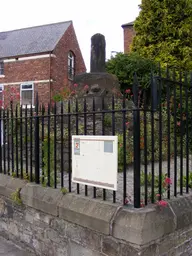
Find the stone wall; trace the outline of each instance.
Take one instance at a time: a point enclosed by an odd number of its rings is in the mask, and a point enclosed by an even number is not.
[[[179,256],[192,255],[192,196],[181,197],[169,202],[168,207],[161,210],[154,207],[150,207],[139,209],[134,209],[124,208],[118,205],[70,194],[63,195],[61,191],[43,187],[0,174],[0,235],[12,240],[16,243],[34,252],[38,255],[55,256],[166,256],[170,255]],[[14,200],[10,199],[17,189],[21,189],[19,193],[15,195]],[[22,202],[21,206],[17,204],[19,196]]]

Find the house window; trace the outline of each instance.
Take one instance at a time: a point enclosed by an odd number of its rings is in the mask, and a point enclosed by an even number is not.
[[[71,81],[72,80],[74,79],[75,71],[75,55],[70,51],[68,54],[68,77]]]
[[[0,61],[0,75],[4,75],[4,62],[2,61]]]
[[[21,84],[20,91],[21,101],[21,105],[27,105],[29,106],[34,105],[34,87],[33,83],[23,83],[25,84]]]
[[[0,86],[0,103],[1,101],[0,106],[1,107],[3,100],[4,96],[3,98],[3,93],[4,87],[1,83]]]

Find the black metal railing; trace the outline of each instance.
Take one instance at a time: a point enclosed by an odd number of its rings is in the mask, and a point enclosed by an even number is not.
[[[0,172],[9,175],[54,188],[60,188],[64,191],[72,192],[95,198],[100,197],[105,200],[126,205],[132,205],[137,208],[166,199],[189,193],[192,186],[191,158],[192,148],[192,79],[188,75],[169,71],[164,77],[159,69],[159,74],[151,75],[151,87],[144,90],[140,89],[136,74],[134,78],[133,89],[121,97],[87,98],[74,98],[50,105],[45,106],[39,103],[37,95],[35,107],[14,106],[11,102],[9,109],[0,108],[0,128],[1,132],[0,141]],[[118,135],[118,191],[113,191],[72,183],[71,141],[72,135]],[[151,103],[147,98],[150,92]]]

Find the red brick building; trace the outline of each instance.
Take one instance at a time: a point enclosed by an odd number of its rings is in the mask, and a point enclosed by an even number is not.
[[[87,71],[76,36],[72,21],[58,23],[33,27],[0,33],[0,92],[7,89],[16,92],[20,95],[20,102],[22,105],[26,105],[34,104],[36,92],[38,92],[40,102],[48,103],[56,93],[73,81],[74,75]],[[4,99],[6,102],[6,93],[4,93]]]
[[[135,37],[134,22],[130,22],[130,23],[123,24],[122,26],[124,33],[124,53],[129,53],[131,49],[131,45],[133,41],[134,35]]]

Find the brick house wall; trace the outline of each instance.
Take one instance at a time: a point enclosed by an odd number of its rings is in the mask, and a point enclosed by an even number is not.
[[[45,83],[37,82],[40,81],[45,80],[50,80],[50,58],[45,58],[26,60],[20,60],[12,62],[5,62],[4,65],[4,76],[0,77],[0,84],[4,84],[4,90],[7,91],[11,91],[13,87],[14,88],[16,92],[20,94],[20,87],[21,83],[26,82],[34,82],[34,94],[35,96],[38,91],[39,99],[39,100],[45,102],[49,101],[50,97],[50,84],[49,82]],[[5,93],[5,97],[4,99],[6,105],[8,101],[9,103],[9,93]]]
[[[52,96],[57,93],[65,86],[71,83],[72,81],[68,79],[68,55],[69,51],[72,51],[75,56],[75,74],[83,73],[86,72],[86,69],[84,61],[81,52],[76,35],[74,29],[73,25],[71,24],[63,36],[60,40],[53,52],[53,53],[56,57],[51,60],[51,77],[53,81],[52,86]]]
[[[133,39],[135,35],[136,34],[132,23],[131,25],[127,24],[129,25],[124,24],[126,25],[122,25],[124,36],[124,53],[129,53],[131,50],[131,45],[133,41]]]
[[[72,23],[65,32],[53,51],[49,53],[45,53],[28,55],[18,56],[8,59],[4,59],[4,75],[0,77],[0,84],[4,85],[4,89],[9,91],[14,90],[15,94],[20,94],[20,85],[24,82],[33,82],[34,86],[34,101],[36,93],[38,92],[39,102],[46,104],[51,102],[53,96],[59,92],[65,86],[72,82],[68,78],[68,52],[71,51],[75,54],[75,74],[86,72],[86,68],[76,36],[74,28]],[[9,93],[5,93],[4,97],[4,101],[6,105],[10,102],[10,98]],[[23,59],[27,57],[32,57],[35,59]]]

